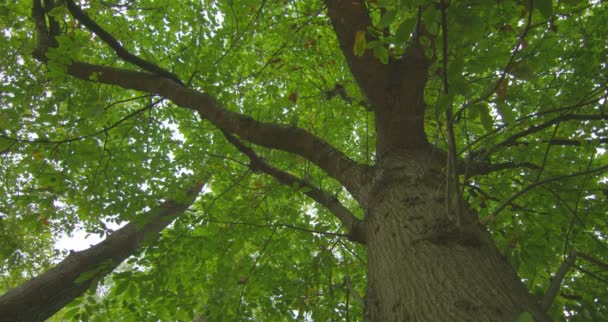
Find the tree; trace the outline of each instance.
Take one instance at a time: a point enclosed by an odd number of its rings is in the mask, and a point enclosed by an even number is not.
[[[607,86],[606,7],[602,1],[359,1],[120,1],[86,2],[37,0],[2,5],[2,46],[8,54],[3,63],[1,135],[2,167],[2,203],[3,265],[10,269],[3,277],[8,289],[50,266],[52,237],[80,226],[88,231],[112,235],[105,223],[130,221],[141,226],[164,199],[188,206],[194,196],[187,193],[191,181],[214,175],[205,193],[158,238],[144,245],[116,272],[106,277],[99,289],[72,302],[57,318],[151,320],[279,320],[292,319],[394,321],[500,321],[593,320],[606,315],[606,178],[606,106]],[[29,239],[45,246],[32,249]]]

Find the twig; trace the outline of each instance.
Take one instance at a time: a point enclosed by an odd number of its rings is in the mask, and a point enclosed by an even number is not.
[[[448,145],[447,170],[446,178],[447,182],[446,195],[446,203],[447,217],[452,218],[453,205],[456,209],[455,219],[458,226],[460,225],[461,213],[462,209],[460,191],[458,187],[458,175],[456,169],[456,143],[454,130],[452,104],[450,103],[446,111],[446,120]],[[448,77],[448,36],[446,11],[447,7],[445,0],[440,0],[441,12],[441,20],[443,48],[443,73],[442,77],[443,83],[444,95],[449,96]],[[452,195],[456,191],[456,196]]]
[[[365,302],[361,296],[355,288],[351,285],[349,277],[345,277],[345,284],[353,296],[360,304],[364,309],[365,307]]]
[[[559,176],[540,181],[534,183],[529,185],[523,189],[514,194],[509,198],[494,211],[490,216],[495,216],[503,210],[514,200],[525,193],[534,188],[540,185],[551,182],[572,177],[589,174],[608,171],[608,166],[601,166],[603,167],[596,168],[591,170],[579,172],[571,174]]]

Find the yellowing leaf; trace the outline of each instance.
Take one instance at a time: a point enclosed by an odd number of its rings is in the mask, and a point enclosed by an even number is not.
[[[357,31],[355,35],[355,39],[353,51],[354,51],[355,56],[359,56],[359,57],[364,55],[366,48],[366,42],[365,31]]]

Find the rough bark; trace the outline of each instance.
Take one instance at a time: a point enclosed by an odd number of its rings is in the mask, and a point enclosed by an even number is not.
[[[23,321],[43,321],[50,317],[70,302],[85,292],[94,283],[113,270],[145,242],[157,239],[160,231],[173,221],[180,214],[190,206],[202,188],[203,184],[199,182],[189,189],[185,200],[178,201],[168,200],[144,215],[145,223],[130,223],[113,233],[102,242],[83,251],[73,252],[62,261],[51,269],[12,289],[0,297],[0,321],[12,322]]]
[[[527,311],[534,315],[537,321],[548,321],[547,317],[539,310],[538,304],[519,279],[509,264],[503,259],[485,230],[477,224],[474,214],[469,209],[458,225],[454,219],[456,214],[448,215],[445,200],[445,179],[441,172],[446,160],[431,149],[421,149],[401,158],[387,159],[377,165],[372,195],[366,211],[368,264],[368,287],[366,297],[366,321],[515,321],[520,314]]]

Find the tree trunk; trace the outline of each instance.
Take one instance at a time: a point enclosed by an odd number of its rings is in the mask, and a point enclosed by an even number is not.
[[[366,321],[516,321],[520,314],[527,311],[533,315],[536,321],[546,321],[550,320],[539,310],[535,299],[531,296],[514,271],[497,250],[485,229],[479,226],[473,212],[465,209],[465,215],[459,217],[455,208],[449,216],[446,204],[446,178],[442,170],[445,166],[445,157],[435,150],[428,148],[380,162],[376,167],[372,191],[367,206],[368,287],[366,297]]]

